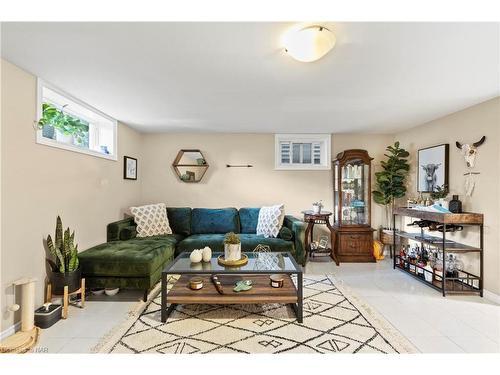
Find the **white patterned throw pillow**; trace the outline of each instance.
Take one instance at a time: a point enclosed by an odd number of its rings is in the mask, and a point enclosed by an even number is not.
[[[172,234],[172,231],[169,225],[165,203],[147,205],[136,207],[131,207],[130,210],[134,217],[134,220],[137,225],[137,237],[145,237],[168,234]]]
[[[257,235],[262,235],[267,238],[270,237],[276,238],[283,224],[284,218],[284,204],[269,206],[265,206],[260,209],[258,218],[258,222],[256,232]]]

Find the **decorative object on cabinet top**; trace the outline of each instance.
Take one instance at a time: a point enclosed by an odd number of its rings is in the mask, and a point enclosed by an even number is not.
[[[202,152],[198,149],[181,149],[178,153],[172,165],[177,175],[181,181],[190,183],[200,182],[207,170],[209,166]]]

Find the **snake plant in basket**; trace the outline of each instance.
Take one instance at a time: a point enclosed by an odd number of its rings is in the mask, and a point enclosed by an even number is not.
[[[46,261],[50,264],[51,272],[49,277],[55,294],[62,294],[64,290],[64,286],[68,286],[70,293],[76,290],[80,287],[81,275],[81,270],[79,267],[78,252],[77,245],[74,244],[75,231],[71,233],[69,228],[63,231],[62,219],[58,215],[56,222],[55,239],[55,243],[50,235],[47,236],[47,246],[53,258]]]

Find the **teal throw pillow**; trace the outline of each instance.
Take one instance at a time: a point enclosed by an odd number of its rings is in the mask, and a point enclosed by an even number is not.
[[[285,240],[289,241],[293,239],[293,234],[291,230],[290,229],[286,227],[282,227],[279,232],[279,233],[278,237]]]

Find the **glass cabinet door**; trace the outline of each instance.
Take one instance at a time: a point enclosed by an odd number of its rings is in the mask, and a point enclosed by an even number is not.
[[[340,199],[339,192],[339,165],[335,163],[334,168],[334,172],[333,176],[334,180],[333,182],[334,188],[334,200],[333,219],[334,223],[339,223],[339,204]]]
[[[341,225],[368,225],[370,220],[369,215],[369,177],[369,165],[360,160],[348,160],[341,168],[341,205]]]

